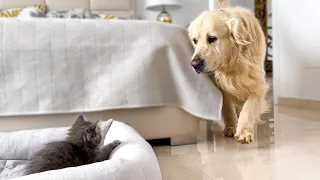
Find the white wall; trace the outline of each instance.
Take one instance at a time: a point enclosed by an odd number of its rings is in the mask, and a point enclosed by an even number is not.
[[[182,5],[182,9],[171,11],[167,11],[172,15],[173,19],[173,23],[180,25],[184,27],[185,27],[203,11],[208,9],[208,0],[180,0]],[[155,21],[157,16],[160,12],[148,11],[144,9],[144,6],[145,0],[135,0],[135,9],[136,15],[142,16],[144,20],[145,19]]]
[[[181,9],[173,11],[169,11],[169,12],[173,17],[173,23],[186,27],[190,22],[198,16],[201,12],[209,9],[209,0],[180,0],[182,7]],[[159,13],[159,12],[148,11],[144,9],[144,5],[146,0],[135,0],[135,10],[136,16],[139,16],[145,19],[154,21]],[[238,5],[246,7],[252,10],[254,9],[254,0],[230,0],[231,7],[232,6]]]
[[[253,13],[254,9],[254,0],[229,0],[230,5],[233,6],[239,6],[244,7],[250,9]]]
[[[279,97],[300,98],[307,99],[320,100],[320,25],[319,21],[320,17],[320,13],[319,9],[320,5],[320,0],[278,0],[274,0],[272,5],[273,17],[273,34],[274,42],[273,46],[274,78],[274,87],[275,103]]]

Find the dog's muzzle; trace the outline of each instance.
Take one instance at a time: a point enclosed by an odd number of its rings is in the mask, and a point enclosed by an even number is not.
[[[195,58],[197,59],[193,59],[191,63],[191,64],[194,69],[198,74],[204,71],[204,67],[205,65],[204,60],[200,58]]]

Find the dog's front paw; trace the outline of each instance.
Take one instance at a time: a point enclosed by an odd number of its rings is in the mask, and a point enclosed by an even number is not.
[[[224,132],[224,136],[229,137],[234,137],[236,132],[236,131],[235,127],[225,127]]]
[[[122,142],[119,140],[114,140],[114,141],[110,143],[110,145],[113,149],[120,145]]]
[[[249,129],[239,130],[237,128],[237,131],[235,135],[235,138],[236,136],[238,142],[242,144],[248,144],[252,142],[254,137],[253,134],[253,132],[248,130]]]

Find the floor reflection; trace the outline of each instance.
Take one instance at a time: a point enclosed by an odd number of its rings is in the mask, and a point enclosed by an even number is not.
[[[320,173],[319,169],[320,163],[320,112],[311,112],[308,110],[297,109],[285,107],[275,108],[275,118],[268,121],[264,124],[258,125],[255,131],[255,140],[252,144],[244,145],[237,143],[234,138],[223,138],[221,130],[213,124],[209,122],[201,122],[201,129],[197,144],[191,145],[169,147],[171,146],[154,147],[155,151],[158,157],[164,180],[248,180],[293,180],[320,179]],[[278,111],[285,109],[285,115]],[[300,115],[305,113],[305,118]],[[298,117],[293,114],[300,114]]]

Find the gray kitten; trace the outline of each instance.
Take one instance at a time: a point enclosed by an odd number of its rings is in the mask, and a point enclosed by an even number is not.
[[[45,147],[36,153],[30,160],[30,162],[27,166],[25,172],[26,175],[31,174],[52,170],[63,169],[63,168],[79,166],[107,160],[113,149],[117,147],[121,142],[117,140],[111,143],[100,148],[100,146],[102,139],[100,125],[100,121],[93,123],[85,121],[83,116],[81,114],[73,125],[69,130],[68,135],[66,140],[62,141],[48,143]]]

